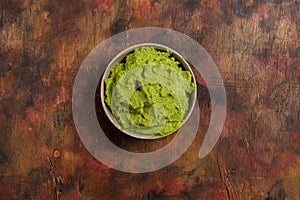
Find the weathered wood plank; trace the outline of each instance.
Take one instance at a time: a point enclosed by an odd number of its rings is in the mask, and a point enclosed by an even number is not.
[[[167,1],[144,0],[140,1],[80,0],[51,1],[25,0],[0,0],[0,179],[0,199],[251,199],[300,199],[300,68],[300,2],[296,0],[257,0]],[[186,34],[199,42],[211,55],[218,66],[226,87],[228,106],[228,111],[225,125],[221,138],[212,152],[204,159],[198,160],[198,152],[209,122],[210,107],[208,94],[204,87],[200,92],[201,127],[193,144],[181,158],[169,166],[158,171],[146,174],[127,174],[109,168],[95,160],[82,145],[74,127],[71,104],[73,83],[78,69],[86,56],[98,43],[113,35],[122,31],[143,26],[155,26],[173,29]],[[160,141],[139,141],[111,132],[112,136],[122,148],[137,152],[149,151],[161,147],[171,140],[172,136]],[[115,130],[107,123],[108,129]]]

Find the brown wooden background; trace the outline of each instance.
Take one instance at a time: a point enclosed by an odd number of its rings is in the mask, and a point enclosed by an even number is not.
[[[17,199],[85,199],[254,199],[300,199],[300,38],[300,1],[296,0],[181,0],[126,0],[43,0],[0,0],[0,200]],[[198,160],[198,152],[207,127],[210,112],[208,95],[205,88],[199,88],[199,94],[201,117],[201,128],[193,144],[181,158],[169,166],[158,171],[144,174],[129,174],[110,169],[93,158],[82,145],[73,123],[71,104],[73,82],[80,65],[89,52],[100,42],[121,31],[146,26],[164,27],[180,31],[198,41],[210,54],[218,66],[226,86],[228,110],[225,126],[221,137],[214,149],[206,158]],[[146,143],[120,135],[119,145],[126,149],[137,152],[155,149],[170,141],[172,136],[160,141]],[[111,129],[112,138],[119,134]]]

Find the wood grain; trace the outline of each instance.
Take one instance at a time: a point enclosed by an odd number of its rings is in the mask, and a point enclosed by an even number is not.
[[[0,0],[0,177],[0,199],[135,199],[288,199],[295,200],[300,199],[300,23],[300,2],[296,0],[205,0],[201,1],[187,0],[182,1],[131,0],[42,0]],[[201,127],[195,140],[186,153],[171,165],[155,172],[140,174],[123,173],[107,167],[93,158],[81,143],[73,123],[71,102],[73,82],[80,65],[91,50],[102,41],[122,31],[145,26],[155,26],[177,30],[195,39],[208,51],[217,64],[225,84],[228,104],[228,110],[225,126],[220,139],[211,153],[203,159],[198,160],[198,152],[209,122],[210,108],[210,101],[206,88],[201,86],[198,92],[201,112]],[[117,135],[112,128],[111,137],[117,137],[117,144],[125,149],[138,152],[149,151],[164,145],[173,138],[148,143]]]

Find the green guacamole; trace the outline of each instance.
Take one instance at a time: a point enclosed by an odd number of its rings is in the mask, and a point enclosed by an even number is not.
[[[180,63],[172,56],[172,52],[159,51],[151,47],[141,47],[128,54],[122,63],[115,65],[111,70],[109,77],[105,79],[105,93],[106,97],[105,101],[115,117],[121,125],[123,129],[142,134],[152,134],[165,135],[177,129],[181,124],[189,110],[190,102],[190,97],[194,90],[194,84],[191,73],[183,69]]]

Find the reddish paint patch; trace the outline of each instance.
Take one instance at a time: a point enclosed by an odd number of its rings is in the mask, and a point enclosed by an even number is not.
[[[75,32],[76,34],[76,27],[75,23],[74,18],[71,18],[57,24],[56,26],[57,30],[56,31],[60,33],[72,33],[70,32],[74,33]]]
[[[114,7],[112,1],[110,0],[98,0],[94,3],[93,8],[94,9],[99,9],[101,14],[101,15],[110,14],[111,12],[111,8]]]
[[[133,8],[135,12],[135,17],[136,19],[140,19],[145,18],[151,16],[151,5],[150,1],[146,0],[142,0],[144,1],[133,1]]]
[[[293,72],[291,68],[289,63],[290,63],[288,58],[287,57],[283,57],[279,59],[278,60],[276,64],[277,70],[284,74],[285,74],[286,77],[291,77]]]
[[[278,166],[281,170],[285,169],[289,167],[297,168],[297,161],[295,157],[290,151],[286,150],[279,155],[281,161]]]
[[[180,184],[180,181],[176,175],[168,175],[170,176],[166,177],[166,181],[165,185],[166,193],[170,195],[176,195],[180,193],[183,189],[183,185]]]
[[[61,88],[57,90],[56,97],[56,104],[58,104],[62,103],[66,101],[66,94],[65,96],[66,92],[65,87],[62,86]]]
[[[220,1],[218,0],[212,0],[208,1],[201,1],[202,6],[205,7],[216,9],[220,8]],[[207,4],[208,5],[203,5],[203,4]]]
[[[263,151],[257,147],[252,147],[254,148],[258,148],[253,150],[255,151],[250,152],[245,158],[244,168],[246,173],[245,176],[254,177],[260,177],[267,176],[269,172],[269,171],[268,167],[270,167],[270,166],[266,166],[259,163],[260,157],[262,155]],[[240,166],[241,168],[244,166]]]
[[[226,114],[226,118],[224,126],[234,127],[237,128],[241,127],[244,123],[245,122],[244,118],[243,118],[239,116],[238,116],[236,112],[228,109]]]
[[[293,132],[295,133],[291,133],[289,144],[291,148],[296,150],[296,151],[300,152],[300,132]]]
[[[31,106],[26,109],[25,119],[30,121],[33,122],[37,120],[38,118],[39,120],[39,111],[38,111],[33,107]]]
[[[31,4],[31,0],[22,0],[21,7],[21,8],[25,8],[24,9]]]
[[[4,184],[0,184],[0,195],[1,199],[12,199],[12,195],[15,194],[16,194],[16,190],[15,187],[8,185]]]
[[[268,51],[261,55],[260,54],[260,59],[262,63],[266,66],[270,66],[280,72],[284,74],[287,78],[291,77],[293,73],[293,68],[292,70],[291,63],[294,61],[291,59],[291,55],[287,54],[276,54],[272,53],[269,51]]]

